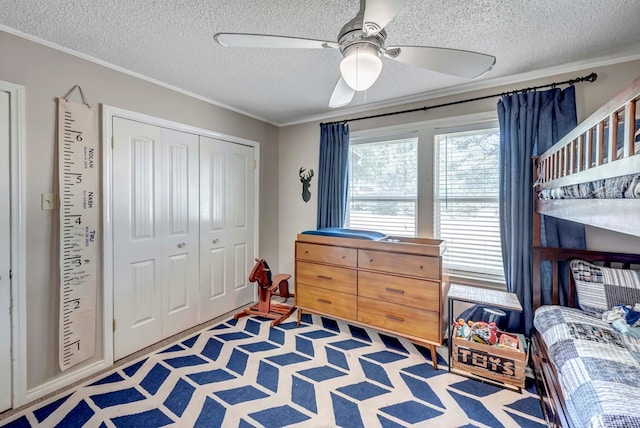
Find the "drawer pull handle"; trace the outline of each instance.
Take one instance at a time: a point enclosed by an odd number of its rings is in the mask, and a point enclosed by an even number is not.
[[[372,258],[368,261],[371,263],[373,263],[373,259]]]
[[[395,321],[402,322],[404,322],[404,320],[403,318],[392,315],[387,314],[386,316],[385,314],[385,318]]]
[[[403,294],[405,293],[405,291],[401,289],[398,289],[387,287],[386,286],[385,290],[392,293]]]
[[[420,267],[421,271],[423,269],[423,265],[421,265]]]
[[[304,253],[307,254],[310,252],[307,250],[305,250]]]
[[[332,277],[327,276],[323,275],[317,275],[318,278],[328,280],[332,280]]]
[[[329,300],[325,299],[322,299],[320,298],[316,300],[321,303],[331,304],[332,302]]]

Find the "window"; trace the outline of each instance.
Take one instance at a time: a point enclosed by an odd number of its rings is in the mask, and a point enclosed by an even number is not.
[[[500,238],[498,193],[499,185],[499,129],[484,129],[473,131],[435,135],[436,163],[434,214],[434,222],[435,236],[447,241],[447,252],[445,256],[445,262],[452,276],[499,283],[504,283],[504,278]]]
[[[417,177],[417,157],[418,137],[356,143],[352,141],[350,147],[348,203],[345,227],[354,229],[375,230],[390,235],[416,237],[416,223],[418,188]]]

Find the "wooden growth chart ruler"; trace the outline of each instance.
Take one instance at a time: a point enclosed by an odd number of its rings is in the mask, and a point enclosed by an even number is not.
[[[65,98],[58,99],[58,165],[60,189],[60,311],[59,334],[59,365],[63,371],[93,356],[95,352],[96,322],[97,317],[96,304],[99,248],[98,239],[100,215],[99,194],[99,141],[97,108],[89,106],[80,87],[76,85]],[[69,101],[70,96],[77,87],[84,103],[74,103]]]

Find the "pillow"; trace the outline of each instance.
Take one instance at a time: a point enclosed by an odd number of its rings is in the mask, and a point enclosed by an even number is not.
[[[569,263],[575,283],[580,309],[600,317],[604,311],[611,310],[614,305],[633,305],[640,301],[640,271],[625,269],[608,268],[595,265],[582,260],[573,260]]]

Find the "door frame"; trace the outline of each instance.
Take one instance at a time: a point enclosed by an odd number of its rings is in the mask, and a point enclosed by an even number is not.
[[[26,291],[26,206],[24,150],[25,150],[25,119],[26,115],[25,102],[26,98],[24,86],[0,80],[0,90],[9,94],[10,101],[10,134],[9,147],[10,155],[10,250],[10,265],[11,273],[9,282],[11,291],[11,305],[12,309],[11,318],[12,400],[12,408],[24,404],[27,400],[27,356]]]
[[[169,120],[103,104],[102,109],[102,171],[103,235],[103,313],[104,361],[110,367],[114,362],[114,349],[113,344],[114,332],[113,325],[114,321],[113,290],[113,205],[112,172],[113,116],[157,126],[253,147],[254,151],[255,166],[254,183],[255,207],[259,207],[260,197],[259,177],[260,173],[260,142],[192,126]],[[259,209],[255,209],[254,222],[254,253],[252,257],[257,257],[259,246]]]

